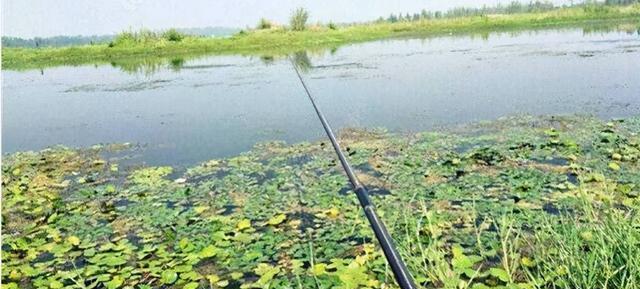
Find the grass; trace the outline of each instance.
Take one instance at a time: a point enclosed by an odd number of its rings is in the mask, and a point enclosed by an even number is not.
[[[329,48],[351,43],[396,37],[440,35],[454,33],[485,32],[499,30],[512,30],[576,25],[596,21],[612,22],[627,21],[638,21],[640,14],[640,3],[628,6],[603,6],[599,9],[588,9],[584,7],[561,8],[547,12],[453,18],[400,22],[393,23],[385,22],[358,24],[340,27],[313,26],[303,31],[291,31],[283,28],[261,29],[239,33],[229,38],[180,37],[179,41],[173,41],[163,38],[140,43],[130,42],[125,45],[90,45],[60,48],[3,48],[2,69],[27,69],[63,65],[77,65],[89,63],[107,63],[143,57],[171,57],[216,54],[282,55],[308,49]]]
[[[585,202],[580,216],[563,216],[557,220],[547,219],[533,238],[531,245],[537,253],[539,266],[536,271],[529,275],[531,280],[540,288],[545,284],[553,284],[552,288],[622,288],[627,289],[640,288],[640,232],[638,228],[640,221],[638,214],[634,211],[625,212],[608,206],[601,208],[595,208],[592,202],[585,197]]]
[[[525,288],[610,288],[631,289],[640,288],[637,283],[640,279],[640,232],[638,226],[640,219],[636,210],[623,211],[606,205],[600,207],[586,196],[581,196],[580,200],[582,204],[574,214],[555,216],[544,216],[533,231],[524,231],[512,212],[504,213],[495,212],[499,215],[496,219],[487,219],[475,227],[476,255],[462,253],[460,247],[450,247],[441,237],[441,233],[434,222],[434,213],[428,211],[424,202],[421,211],[405,214],[405,222],[416,217],[424,221],[409,230],[403,240],[416,244],[416,248],[407,252],[405,256],[416,271],[426,277],[418,280],[424,284],[429,284],[438,288],[467,288],[493,277],[507,284],[519,284]],[[497,257],[494,268],[486,269],[487,263],[478,263],[485,257],[494,253]],[[495,251],[489,253],[484,249],[488,242],[486,236],[494,233]],[[421,236],[426,233],[437,237],[427,242]],[[489,232],[487,224],[495,224],[495,233]]]

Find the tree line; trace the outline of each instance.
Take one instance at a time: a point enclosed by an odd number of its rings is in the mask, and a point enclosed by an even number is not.
[[[101,36],[66,36],[44,37],[36,37],[28,39],[8,36],[3,36],[1,39],[2,47],[28,47],[32,48],[43,47],[58,47],[74,45],[83,45],[107,43],[113,39],[114,35],[105,35]]]
[[[26,38],[7,36],[2,36],[2,47],[25,47],[29,48],[50,47],[59,47],[79,45],[105,44],[113,42],[135,32],[129,31],[124,31],[116,35],[70,36],[38,37]],[[198,28],[188,28],[170,29],[164,32],[172,31],[166,37],[170,40],[176,40],[176,38],[181,36],[178,34],[209,37],[214,36],[218,37],[231,35],[239,30],[235,28],[221,27],[202,27]],[[161,32],[153,32],[151,33],[162,34]],[[147,31],[143,29],[139,32]]]
[[[505,14],[528,13],[532,13],[549,11],[557,8],[552,2],[535,0],[528,3],[523,3],[516,1],[506,4],[499,3],[495,6],[485,6],[478,8],[458,7],[444,11],[428,11],[424,9],[419,13],[406,13],[390,14],[387,18],[381,17],[376,21],[381,22],[390,22],[415,21],[426,19],[453,18],[459,17],[480,16],[492,14]],[[640,3],[640,0],[605,0],[604,2],[590,1],[588,0],[577,4],[571,5],[572,6],[601,5],[628,5],[636,3]]]

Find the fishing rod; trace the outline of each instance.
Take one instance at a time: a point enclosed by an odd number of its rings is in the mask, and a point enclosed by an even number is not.
[[[378,217],[375,211],[375,208],[369,196],[368,190],[363,186],[356,176],[351,166],[342,152],[339,144],[324,115],[316,103],[307,86],[295,63],[290,59],[294,69],[327,135],[330,140],[344,170],[361,205],[379,243],[390,266],[396,280],[400,288],[405,289],[413,289],[417,288],[413,280],[396,248],[392,238],[388,232],[383,222]]]

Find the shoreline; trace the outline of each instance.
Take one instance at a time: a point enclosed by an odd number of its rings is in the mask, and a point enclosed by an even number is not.
[[[179,42],[173,42],[161,40],[144,44],[117,46],[111,47],[107,44],[95,45],[73,46],[61,48],[3,48],[2,70],[24,70],[66,65],[94,64],[127,61],[137,58],[156,57],[193,57],[211,55],[284,55],[308,49],[328,49],[350,44],[378,40],[411,37],[434,37],[454,34],[477,33],[570,27],[596,24],[617,26],[627,24],[640,24],[640,4],[628,6],[615,6],[602,13],[589,13],[579,7],[563,8],[547,12],[500,15],[492,15],[390,23],[386,22],[380,23],[356,24],[336,29],[317,27],[299,32],[293,32],[281,29],[257,30],[237,34],[228,38],[188,37]]]

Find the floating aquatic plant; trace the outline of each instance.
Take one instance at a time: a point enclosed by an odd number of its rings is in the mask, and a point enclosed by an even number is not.
[[[53,148],[4,156],[2,171],[3,262],[2,283],[8,288],[377,288],[394,286],[392,276],[330,147],[321,142],[290,145],[276,142],[258,144],[254,149],[239,156],[203,162],[178,176],[171,167],[124,167],[115,159],[102,158],[103,147],[83,149]],[[340,137],[361,180],[375,192],[372,197],[417,282],[428,288],[529,288],[598,287],[635,288],[640,281],[638,227],[639,190],[640,120],[634,118],[606,123],[594,118],[574,117],[537,118],[521,116],[450,131],[401,136],[382,131],[347,130]]]

